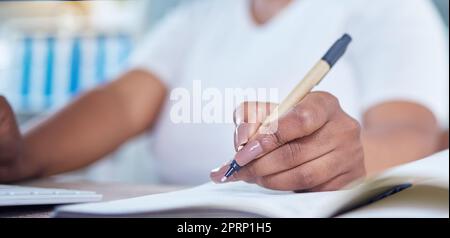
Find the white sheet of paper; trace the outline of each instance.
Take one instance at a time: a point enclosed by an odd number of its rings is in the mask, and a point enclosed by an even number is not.
[[[393,186],[410,181],[414,183],[417,178],[439,178],[441,182],[433,185],[448,190],[449,168],[448,150],[431,157],[392,169],[369,181],[353,189],[332,192],[312,193],[299,193],[275,191],[262,188],[256,185],[247,184],[243,182],[220,184],[209,183],[190,189],[163,194],[159,194],[109,202],[63,206],[58,209],[56,214],[81,214],[81,216],[88,216],[92,214],[96,216],[157,216],[169,212],[175,213],[184,209],[187,217],[186,210],[194,212],[202,210],[234,211],[236,215],[240,213],[253,214],[268,217],[328,217],[334,215],[341,209],[361,202]]]

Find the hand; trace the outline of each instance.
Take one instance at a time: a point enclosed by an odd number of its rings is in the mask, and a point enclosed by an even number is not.
[[[19,169],[21,145],[21,136],[12,110],[8,103],[4,97],[0,96],[0,182],[9,182],[15,180],[19,178]]]
[[[314,92],[309,94],[289,112],[281,116],[279,120],[270,124],[268,128],[278,128],[272,133],[266,133],[266,128],[258,128],[273,106],[265,103],[244,103],[235,111],[235,146],[237,150],[245,144],[242,149],[237,152],[235,159],[242,168],[228,180],[235,181],[241,180],[271,189],[293,191],[323,191],[338,190],[352,181],[365,175],[365,171],[363,147],[360,138],[360,124],[342,110],[337,99],[331,94],[324,92]],[[210,176],[213,181],[219,182],[230,164],[226,164],[221,167],[212,171]]]

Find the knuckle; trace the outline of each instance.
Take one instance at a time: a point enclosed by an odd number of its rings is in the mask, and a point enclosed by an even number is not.
[[[348,119],[346,124],[347,124],[346,128],[348,129],[346,130],[353,132],[357,135],[359,135],[359,134],[361,130],[361,126],[360,124],[356,119],[349,117],[349,119]]]
[[[275,148],[277,148],[284,144],[284,142],[281,135],[278,131],[272,133],[263,135],[261,138],[257,139],[262,147],[263,151],[270,151]]]
[[[324,92],[323,94],[325,99],[330,103],[334,105],[338,105],[339,103],[339,101],[337,97],[332,94],[328,92]]]
[[[319,98],[323,100],[324,100],[324,102],[335,104],[339,104],[339,102],[338,98],[334,95],[328,92],[322,91],[323,92],[319,92],[317,93],[321,96]]]
[[[285,142],[282,135],[281,134],[279,130],[277,130],[271,134],[272,139],[274,142],[276,146],[280,146],[284,144]]]
[[[361,130],[361,126],[359,122],[355,119],[353,118],[352,117],[349,121],[350,128],[354,130],[359,131]]]
[[[294,110],[294,114],[298,123],[302,125],[303,127],[307,128],[307,130],[313,127],[315,120],[316,116],[314,111],[313,110],[297,107],[295,107]]]
[[[319,95],[321,96],[317,97],[318,106],[319,105],[321,105],[320,108],[327,108],[328,114],[333,114],[340,110],[340,103],[338,98],[332,94],[328,92],[319,92]]]

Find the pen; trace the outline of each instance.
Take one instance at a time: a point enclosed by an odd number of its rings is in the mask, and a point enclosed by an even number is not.
[[[306,75],[302,80],[280,104],[274,110],[264,121],[261,126],[267,125],[272,122],[278,119],[278,116],[287,112],[299,102],[317,85],[318,85],[345,52],[352,39],[348,34],[344,34],[341,38],[337,40],[322,58]],[[239,165],[234,159],[231,163],[229,168],[220,181],[224,182],[244,165]]]

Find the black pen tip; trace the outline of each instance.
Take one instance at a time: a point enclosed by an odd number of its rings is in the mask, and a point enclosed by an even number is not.
[[[225,180],[231,176],[236,172],[240,170],[241,166],[239,166],[239,164],[234,160],[233,159],[232,163],[231,163],[229,168],[222,179],[223,180]]]

